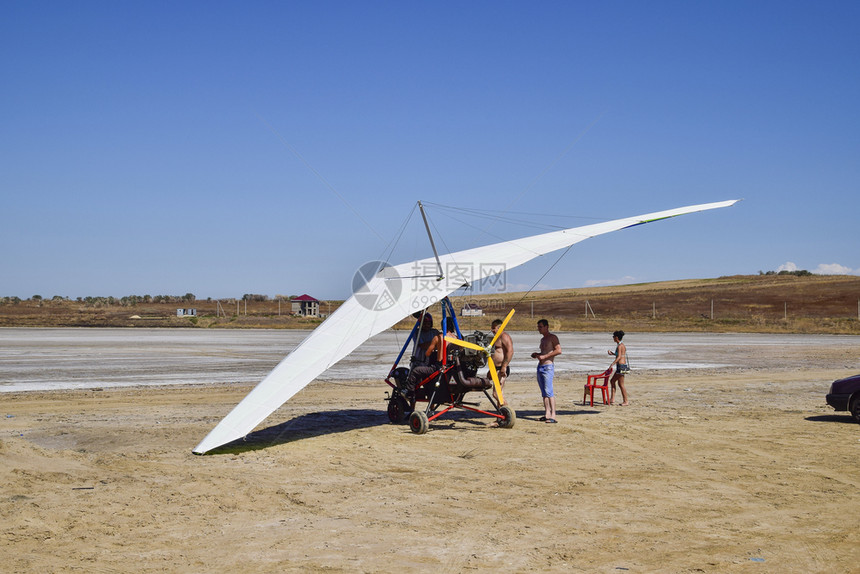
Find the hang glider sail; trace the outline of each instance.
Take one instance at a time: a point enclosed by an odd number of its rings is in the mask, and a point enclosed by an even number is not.
[[[363,267],[366,283],[358,286],[354,294],[347,300],[259,383],[192,451],[202,454],[247,435],[273,412],[327,369],[345,357],[367,340],[415,312],[430,306],[467,284],[487,280],[538,257],[573,245],[590,237],[685,214],[732,206],[738,199],[684,207],[536,235],[516,240],[507,241],[395,266],[382,266],[369,270]]]

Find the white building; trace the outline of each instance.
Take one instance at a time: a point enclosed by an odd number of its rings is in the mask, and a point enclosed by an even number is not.
[[[478,304],[474,303],[468,303],[463,306],[461,313],[461,317],[478,317],[484,315],[482,308]]]

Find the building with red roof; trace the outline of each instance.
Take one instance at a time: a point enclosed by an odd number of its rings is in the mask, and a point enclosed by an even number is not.
[[[320,302],[316,299],[306,294],[291,299],[292,309],[292,314],[308,317],[320,317]]]

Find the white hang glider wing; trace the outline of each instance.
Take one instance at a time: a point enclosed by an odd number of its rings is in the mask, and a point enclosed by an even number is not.
[[[437,302],[463,286],[465,282],[476,282],[487,279],[541,256],[567,247],[594,236],[685,214],[731,206],[739,200],[731,200],[678,208],[542,234],[439,256],[439,260],[432,258],[383,268],[368,278],[366,285],[359,289],[278,365],[192,450],[201,454],[245,436],[273,412],[323,372],[353,351],[369,338],[389,328],[404,318]],[[441,266],[444,277],[430,276]]]

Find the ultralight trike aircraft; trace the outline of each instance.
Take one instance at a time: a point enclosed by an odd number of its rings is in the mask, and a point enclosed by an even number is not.
[[[399,354],[385,381],[394,390],[388,398],[388,418],[394,424],[408,420],[412,433],[426,434],[430,422],[439,418],[453,409],[463,409],[499,419],[496,425],[502,428],[513,428],[516,418],[515,411],[505,403],[492,354],[493,345],[503,332],[514,313],[513,308],[493,336],[479,331],[462,336],[451,301],[446,296],[441,302],[443,332],[438,334],[422,327],[430,316],[425,310],[415,314],[417,321]],[[491,404],[493,411],[478,409],[479,403],[464,401],[468,393],[482,391]],[[427,365],[422,339],[427,343],[430,336],[438,338],[439,349],[432,349],[431,363]],[[413,348],[408,368],[398,366],[411,344]],[[490,379],[478,375],[483,368],[489,368]],[[445,336],[445,331],[457,334]],[[416,408],[425,403],[426,408]]]
[[[571,246],[591,237],[691,213],[721,208],[735,204],[737,199],[677,208],[549,232],[440,255],[430,234],[434,257],[391,266],[385,263],[367,270],[351,296],[288,355],[193,449],[193,453],[201,454],[244,437],[289,399],[333,365],[351,353],[366,341],[427,306],[426,301],[441,301],[465,285],[458,275],[447,270],[465,265],[476,271],[471,280],[476,282],[496,276],[536,258]],[[473,390],[487,391],[487,382],[474,381],[483,363],[482,355],[489,361],[489,351],[483,339],[470,341],[468,334],[465,340],[450,337],[446,342],[474,351],[475,355],[461,353],[433,379],[424,378],[415,385],[413,395],[404,394],[395,368],[389,378],[394,380],[394,402],[389,411],[396,418],[401,409],[404,416],[411,408],[410,422],[416,432],[425,432],[428,421],[453,408],[468,408],[462,397]],[[514,424],[513,410],[505,409],[499,388],[498,399],[491,399],[496,412],[488,414],[499,418],[502,426]],[[414,269],[436,269],[430,280],[404,280],[414,276]],[[428,403],[425,410],[416,410],[416,403]],[[434,413],[444,403],[446,410]],[[490,375],[496,370],[490,365]],[[429,225],[424,221],[429,236]]]

